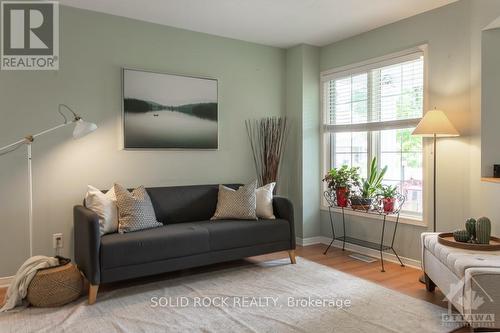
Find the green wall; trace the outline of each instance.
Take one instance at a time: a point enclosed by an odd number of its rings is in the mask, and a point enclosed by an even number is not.
[[[499,64],[500,54],[500,28],[482,32],[482,72],[481,77],[483,90],[482,91],[482,109],[483,111],[481,119],[481,143],[482,175],[486,177],[493,177],[493,164],[500,164],[500,151],[498,147],[500,116],[500,96],[499,92],[500,82],[500,68]]]
[[[255,178],[254,167],[244,125],[244,119],[285,114],[285,50],[88,11],[61,6],[60,51],[61,62],[59,71],[0,72],[0,143],[7,144],[31,132],[35,132],[60,123],[56,110],[59,103],[67,103],[83,116],[99,125],[98,131],[78,141],[71,140],[71,129],[67,128],[39,139],[33,146],[34,188],[34,244],[35,254],[52,255],[52,233],[64,233],[63,255],[72,256],[72,206],[81,202],[88,183],[103,189],[110,188],[115,181],[131,187],[140,185],[153,186],[185,184],[213,184],[229,182],[246,182]],[[121,67],[213,77],[219,80],[219,124],[220,146],[219,151],[121,151]],[[0,159],[0,228],[0,276],[11,276],[28,255],[26,164],[23,149]]]
[[[42,138],[34,145],[35,253],[52,255],[52,233],[63,232],[65,240],[63,255],[72,256],[72,205],[81,202],[87,184],[107,189],[115,180],[131,187],[143,184],[147,186],[236,182],[246,182],[256,177],[243,120],[273,115],[288,115],[292,128],[287,147],[279,192],[292,198],[296,211],[296,231],[299,238],[331,235],[327,212],[319,210],[320,196],[320,144],[319,72],[369,59],[426,43],[428,47],[428,105],[444,109],[462,134],[461,138],[440,140],[438,172],[438,230],[452,230],[458,228],[466,217],[484,215],[500,220],[495,202],[500,190],[497,184],[481,184],[481,146],[490,144],[481,140],[481,29],[500,15],[500,3],[496,0],[467,1],[463,0],[321,48],[301,45],[285,50],[88,11],[61,6],[61,68],[55,72],[0,72],[0,143],[5,144],[58,123],[57,104],[65,102],[88,119],[98,123],[100,130],[81,140],[72,141],[69,128]],[[220,146],[219,151],[125,151],[121,149],[121,66],[163,72],[215,77],[219,80]],[[25,149],[0,158],[0,228],[0,276],[12,275],[28,254],[27,193]],[[420,256],[419,234],[429,228],[406,224],[399,229],[395,247],[403,256],[418,260]],[[347,223],[350,235],[376,241],[381,224],[371,219],[349,217]],[[493,111],[483,110],[483,118],[495,117]],[[493,128],[490,142],[500,139]],[[494,232],[499,233],[499,224],[494,222]],[[427,149],[426,162],[433,157]],[[428,208],[426,219],[433,213]]]
[[[468,3],[463,1],[421,14],[325,47],[321,51],[321,70],[326,70],[370,59],[403,50],[423,44],[428,44],[427,63],[427,103],[428,107],[437,107],[446,111],[451,120],[461,133],[466,133],[467,127],[469,97],[468,93],[470,62],[469,57],[470,53]],[[468,181],[462,176],[468,173],[468,164],[455,162],[468,160],[468,139],[466,135],[456,139],[442,139],[438,145],[437,210],[438,231],[455,230],[466,218],[467,205],[465,189]],[[427,209],[424,218],[428,224],[429,228],[406,224],[399,226],[395,247],[400,255],[414,259],[420,259],[420,233],[432,229],[432,189],[427,185],[428,195],[424,196],[427,203]],[[349,216],[346,221],[346,228],[349,235],[376,242],[380,241],[381,221],[354,216]],[[327,217],[327,211],[322,211],[322,230],[325,235],[331,235],[330,223]],[[430,142],[425,142],[426,150],[424,160],[431,161]],[[425,184],[432,184],[432,173],[427,173],[428,178],[423,180]],[[341,224],[337,223],[337,230],[341,230]],[[395,226],[391,221],[389,231]],[[454,206],[454,209],[445,208]],[[339,215],[336,221],[340,222]]]
[[[319,72],[319,48],[307,45],[305,45],[302,50],[303,58],[303,77],[302,84],[303,88],[302,113],[302,168],[303,222],[303,238],[313,237],[320,235],[320,214],[319,209],[321,185],[318,178],[318,173],[320,173],[320,117]]]
[[[320,199],[320,184],[318,179],[320,158],[319,151],[319,48],[307,45],[299,45],[287,50],[286,61],[286,71],[287,75],[286,86],[286,95],[287,115],[292,121],[294,125],[291,132],[286,163],[290,171],[288,192],[294,203],[296,226],[296,236],[301,239],[320,235],[319,203]]]
[[[458,138],[440,139],[438,144],[437,195],[437,219],[438,231],[451,231],[461,227],[467,217],[485,215],[495,218],[500,218],[493,202],[498,198],[500,187],[480,183],[481,142],[480,137],[481,128],[480,123],[481,113],[498,112],[481,108],[480,98],[481,92],[480,74],[481,44],[481,30],[500,14],[500,2],[493,0],[470,1],[463,0],[374,30],[321,48],[320,67],[322,71],[355,63],[428,43],[427,70],[427,79],[428,94],[426,99],[428,108],[436,107],[444,110],[462,135]],[[429,194],[427,198],[428,205],[425,217],[429,227],[406,224],[400,225],[395,247],[399,254],[412,259],[420,260],[420,233],[432,229],[432,187],[431,169],[432,153],[428,140],[424,158],[428,166],[427,189]],[[379,241],[381,226],[378,220],[349,216],[346,222],[348,234],[373,241]],[[321,211],[321,235],[332,236],[327,211]],[[492,145],[500,139],[497,123],[491,140],[482,144]],[[342,230],[339,222],[336,230]],[[496,233],[500,232],[497,222]],[[393,223],[389,223],[389,228],[393,228]]]
[[[291,126],[285,158],[285,162],[287,166],[287,173],[284,178],[287,183],[289,196],[294,204],[295,230],[297,237],[302,237],[303,233],[302,216],[303,209],[302,202],[302,127],[302,109],[303,89],[302,84],[303,80],[302,61],[302,46],[297,46],[287,50],[286,55],[286,106],[287,116],[291,121]]]

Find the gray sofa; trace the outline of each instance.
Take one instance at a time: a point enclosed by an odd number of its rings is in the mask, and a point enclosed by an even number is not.
[[[218,193],[218,185],[201,185],[197,186],[185,186],[146,188],[155,209],[157,220],[163,223],[163,227],[122,234],[117,233],[100,236],[98,216],[83,205],[74,206],[74,251],[75,261],[78,267],[89,281],[89,305],[95,302],[99,284],[112,282],[227,261],[278,251],[288,251],[291,262],[295,264],[295,239],[293,209],[292,203],[288,199],[275,196],[273,202],[275,220],[232,220],[210,221],[215,211]],[[237,183],[227,186],[237,189]]]

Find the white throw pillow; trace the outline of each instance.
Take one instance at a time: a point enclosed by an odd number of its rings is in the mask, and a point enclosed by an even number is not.
[[[86,207],[92,210],[98,215],[99,219],[100,235],[111,233],[116,233],[118,230],[118,211],[116,203],[116,195],[113,187],[105,193],[98,189],[88,184],[88,190],[85,197],[85,203]]]
[[[273,191],[276,184],[277,183],[273,182],[266,185],[256,189],[256,214],[259,218],[266,219],[276,219],[273,211]]]

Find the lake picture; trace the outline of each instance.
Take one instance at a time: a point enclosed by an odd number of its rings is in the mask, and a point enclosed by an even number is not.
[[[218,123],[217,80],[151,72],[137,70],[123,69],[123,109],[124,147],[131,149],[218,149]]]

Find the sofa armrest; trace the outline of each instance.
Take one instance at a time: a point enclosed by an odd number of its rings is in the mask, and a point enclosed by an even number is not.
[[[294,220],[294,211],[292,202],[287,198],[278,196],[274,196],[273,201],[273,208],[275,216],[279,218],[287,220],[290,224],[290,241],[291,249],[295,249],[296,245],[295,233]]]
[[[85,277],[89,280],[91,284],[96,285],[100,284],[100,264],[99,260],[100,256],[100,240],[99,219],[97,214],[91,210],[81,205],[74,206],[74,250],[75,262],[80,270],[84,273]]]

